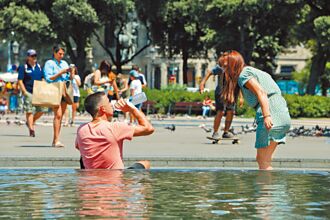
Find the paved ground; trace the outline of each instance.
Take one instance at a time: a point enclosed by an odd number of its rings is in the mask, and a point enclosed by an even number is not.
[[[151,119],[156,129],[153,135],[146,137],[139,137],[130,142],[125,142],[124,153],[127,165],[136,160],[142,158],[151,160],[154,167],[249,167],[256,168],[255,157],[256,151],[254,148],[255,133],[244,134],[240,135],[240,144],[234,146],[229,140],[220,144],[213,144],[205,138],[208,134],[197,126],[204,123],[207,127],[212,127],[212,118],[207,120],[187,117],[176,117],[178,118],[161,120]],[[37,126],[35,138],[28,137],[25,125],[19,126],[13,123],[15,115],[10,115],[9,119],[12,123],[8,126],[4,117],[0,121],[1,154],[0,159],[0,167],[78,167],[79,152],[73,148],[76,127],[62,128],[61,136],[61,140],[67,147],[60,149],[55,149],[51,147],[52,132],[51,117],[46,116],[41,119]],[[330,138],[322,137],[301,137],[295,138],[287,137],[287,145],[281,145],[276,152],[274,159],[274,167],[285,168],[330,169]],[[309,126],[313,126],[317,124],[324,127],[330,125],[330,119],[301,119],[299,120],[293,120],[293,126],[296,127],[302,125]],[[247,124],[251,125],[254,119],[247,119],[235,118],[233,125],[237,132],[241,130],[240,126]],[[176,130],[173,132],[163,128],[172,124],[176,124]],[[88,117],[79,117],[77,123],[82,123],[88,121]]]

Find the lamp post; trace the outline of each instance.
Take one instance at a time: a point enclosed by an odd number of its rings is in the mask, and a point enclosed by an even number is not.
[[[148,78],[149,79],[151,80],[151,88],[154,88],[154,84],[155,76],[154,78],[155,70],[155,61],[157,53],[156,49],[155,47],[151,47],[149,50],[149,56],[151,61],[150,66],[150,70],[152,70],[148,73],[150,74]]]
[[[8,57],[7,68],[7,72],[11,71],[12,66],[11,61],[11,42],[9,39],[8,44],[8,51],[7,49],[8,53]]]
[[[85,48],[87,63],[87,68],[90,70],[92,70],[93,66],[92,67],[93,61],[93,48],[89,45],[88,44]]]
[[[19,49],[19,45],[17,41],[14,41],[12,45],[12,48],[14,56],[14,63],[17,67],[19,63],[18,59]]]

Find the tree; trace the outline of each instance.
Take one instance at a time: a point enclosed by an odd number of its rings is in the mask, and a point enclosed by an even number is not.
[[[321,83],[322,93],[323,96],[327,96],[327,91],[330,86],[329,77],[330,79],[329,67],[329,63],[326,62],[329,61],[330,57],[330,16],[321,16],[314,20],[315,31],[317,38],[318,44],[318,48],[322,49],[323,54],[324,52],[323,58],[320,65],[319,74],[320,79]],[[312,86],[310,83],[309,86],[310,90],[313,90]]]
[[[14,2],[2,2],[1,6],[0,15],[0,35],[4,38],[12,40],[12,32],[15,33],[15,40],[18,40],[19,42],[28,44],[31,46],[36,46],[41,43],[50,42],[55,39],[55,35],[50,27],[50,21],[46,15],[41,11],[36,11],[30,10],[26,5],[19,6]]]
[[[51,22],[51,26],[57,36],[57,40],[60,44],[62,41],[65,45],[68,53],[72,62],[75,63],[79,70],[80,74],[84,77],[83,73],[84,73],[86,65],[86,53],[85,48],[91,36],[93,31],[98,27],[98,22],[99,22],[97,14],[93,7],[85,0],[43,0],[45,1],[38,2],[38,4],[42,10],[46,13]]]
[[[139,23],[136,16],[135,8],[135,4],[133,0],[103,0],[95,1],[89,0],[90,4],[94,7],[97,12],[100,22],[104,29],[104,38],[101,37],[98,31],[93,31],[94,36],[103,49],[108,53],[112,61],[115,65],[118,73],[122,72],[122,65],[123,65],[131,61],[138,55],[151,45],[151,40],[148,34],[148,26],[144,26],[147,30],[147,42],[137,48],[138,44],[137,42],[138,27]]]
[[[156,44],[160,47],[164,55],[170,58],[176,55],[181,55],[183,62],[183,83],[186,84],[187,82],[188,58],[193,57],[205,57],[207,49],[206,44],[214,33],[208,29],[206,24],[203,22],[205,3],[206,1],[174,0],[160,1],[148,0],[137,0],[138,11],[141,19],[148,23],[150,23],[152,38]]]
[[[290,1],[284,0],[230,0],[226,1],[216,0],[212,0],[205,9],[209,16],[207,21],[212,29],[217,32],[212,42],[218,53],[230,49],[235,49],[242,53],[246,63],[254,62],[256,66],[270,73],[275,69],[275,58],[282,48],[290,43],[292,39],[292,28],[296,23],[300,16],[300,12],[303,5],[300,0],[294,0]]]
[[[327,1],[313,0],[305,0],[305,6],[303,10],[304,15],[298,23],[296,31],[296,36],[299,41],[313,45],[311,48],[313,54],[309,80],[307,88],[307,94],[314,95],[316,86],[319,82],[320,77],[324,74],[325,67],[326,63],[329,59],[330,51],[329,42],[330,34],[329,30],[330,24],[329,20],[330,10],[330,6]]]
[[[78,67],[80,74],[84,72],[85,68],[86,56],[85,47],[94,29],[98,27],[98,18],[96,12],[86,0],[48,0],[40,1],[34,0],[18,1],[3,1],[0,1],[1,8],[0,12],[0,28],[1,34],[8,37],[9,32],[13,30],[21,42],[25,42],[31,46],[37,46],[56,43],[64,43],[71,60]]]
[[[324,74],[321,77],[321,86],[322,94],[323,96],[327,96],[329,88],[330,88],[330,62],[327,62],[325,68]]]

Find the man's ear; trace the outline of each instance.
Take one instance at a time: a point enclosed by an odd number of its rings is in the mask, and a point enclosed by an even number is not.
[[[105,110],[104,106],[100,106],[98,110],[100,114],[101,115],[105,114],[106,110]]]

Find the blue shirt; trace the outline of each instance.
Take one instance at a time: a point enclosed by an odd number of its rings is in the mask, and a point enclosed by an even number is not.
[[[216,89],[217,92],[220,93],[222,88],[224,84],[224,72],[223,68],[218,65],[216,65],[211,71],[212,75],[217,75],[218,77],[218,83]]]
[[[55,59],[53,57],[53,59],[46,61],[43,71],[44,71],[44,76],[47,82],[49,83],[56,82],[60,82],[67,81],[70,79],[70,75],[69,73],[65,73],[63,74],[59,77],[54,80],[51,80],[50,77],[51,77],[60,72],[60,71],[69,67],[68,63],[66,61],[62,60],[59,62]]]
[[[27,62],[26,64],[22,65],[19,66],[18,71],[18,80],[22,80],[24,85],[26,89],[29,93],[33,93],[33,88],[34,80],[42,80],[43,76],[42,68],[41,68],[39,64],[36,64],[35,67],[30,66]]]

